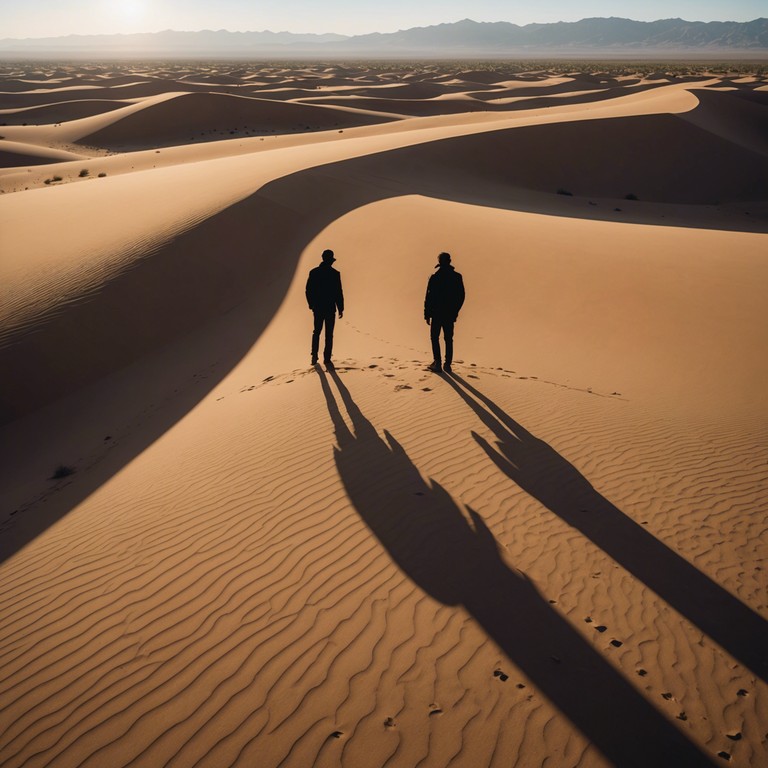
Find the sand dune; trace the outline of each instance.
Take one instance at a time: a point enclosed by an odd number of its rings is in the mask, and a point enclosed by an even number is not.
[[[768,159],[740,146],[755,133],[752,120],[734,121],[731,128],[741,141],[736,145],[698,127],[697,110],[684,114],[685,120],[671,114],[522,127],[483,136],[449,139],[422,147],[403,150],[397,160],[390,157],[380,160],[381,172],[395,162],[403,162],[399,172],[411,178],[422,178],[451,191],[465,180],[474,179],[501,187],[507,185],[545,192],[624,201],[628,197],[650,202],[712,205],[744,200],[766,200],[768,196]],[[653,145],[648,144],[648,136],[654,136]]]
[[[767,311],[768,173],[760,77],[718,93],[690,80],[639,90],[608,75],[520,74],[519,97],[565,99],[559,106],[449,114],[458,101],[485,107],[463,82],[515,93],[511,72],[442,70],[433,65],[408,73],[359,67],[167,66],[165,89],[124,105],[123,87],[103,89],[119,108],[50,126],[10,126],[1,146],[20,146],[47,166],[3,170],[0,200],[0,360],[3,415],[0,526],[0,762],[4,766],[520,766],[761,766],[767,761],[768,645],[765,521],[768,512]],[[218,82],[248,79],[296,87],[337,78],[326,94],[346,104],[370,103],[331,92],[341,81],[402,82],[412,95],[444,78],[460,90],[409,101],[426,116],[389,120],[308,104],[217,93]],[[428,329],[421,315],[425,284],[440,250],[450,251],[468,289],[457,327],[455,376],[430,374]],[[336,331],[336,369],[309,368],[310,317],[304,295],[305,276],[327,246],[335,249],[348,301]],[[84,69],[85,78],[123,84],[160,72],[109,66]],[[15,79],[73,78],[76,69],[53,66],[12,72]],[[283,136],[232,138],[223,121],[242,129],[257,123]],[[185,74],[212,89],[192,94],[180,80]],[[107,155],[85,145],[136,149]],[[189,141],[200,130],[215,131],[205,143]],[[82,141],[77,163],[65,148]],[[603,99],[579,104],[585,90]],[[58,173],[63,183],[35,181]]]
[[[85,100],[57,103],[23,109],[14,109],[0,110],[0,125],[37,125],[69,121],[100,114],[125,106],[127,102],[123,100]]]
[[[82,159],[84,156],[76,153],[54,148],[41,147],[37,145],[14,141],[0,139],[0,167],[30,166],[37,165],[46,165],[56,162]]]
[[[702,89],[695,92],[701,104],[698,108],[683,115],[684,119],[733,143],[755,152],[768,155],[768,99],[761,103],[756,100],[743,98],[741,94],[715,93]]]
[[[81,143],[104,147],[160,146],[204,138],[206,134],[226,135],[294,130],[319,130],[382,122],[382,118],[317,107],[218,94],[186,94],[147,107],[121,119],[106,127],[81,137]]]

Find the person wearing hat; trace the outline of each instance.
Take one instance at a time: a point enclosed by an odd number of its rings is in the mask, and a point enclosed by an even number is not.
[[[314,316],[314,326],[312,338],[311,357],[311,364],[316,365],[318,361],[319,342],[321,330],[325,327],[324,362],[327,366],[332,366],[333,335],[336,311],[338,309],[339,318],[343,318],[344,302],[340,273],[331,266],[335,260],[334,251],[327,249],[323,251],[321,264],[310,271],[307,282],[305,292],[308,305]]]
[[[435,372],[445,371],[450,373],[453,354],[453,336],[454,326],[465,298],[465,291],[462,277],[451,264],[451,255],[443,251],[438,257],[437,271],[429,277],[424,306],[424,317],[431,330],[430,334],[433,353],[433,362],[428,368]],[[442,330],[445,344],[445,360],[444,367],[441,361],[440,336]]]

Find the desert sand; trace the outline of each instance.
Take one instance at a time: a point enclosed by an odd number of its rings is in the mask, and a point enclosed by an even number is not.
[[[768,765],[768,355],[768,80],[736,73],[513,71],[442,66],[6,65],[0,74],[0,440],[0,764],[4,766],[350,766],[554,767]],[[433,374],[423,293],[440,251],[449,251],[468,291],[456,330],[454,375]],[[303,294],[307,275],[326,247],[335,250],[347,306],[335,329],[334,368],[310,367],[311,316]]]

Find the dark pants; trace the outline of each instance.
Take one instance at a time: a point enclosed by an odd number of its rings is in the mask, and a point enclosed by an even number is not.
[[[312,338],[312,359],[316,360],[318,356],[320,334],[324,324],[325,330],[324,361],[331,360],[333,343],[333,334],[335,323],[335,309],[329,310],[314,311],[314,326]]]
[[[453,354],[453,343],[454,319],[431,318],[431,339],[434,361],[440,363],[441,361],[441,353],[439,340],[441,329],[443,333],[445,344],[445,364],[451,365]]]

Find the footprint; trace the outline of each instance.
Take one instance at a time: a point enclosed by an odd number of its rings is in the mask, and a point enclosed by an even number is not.
[[[395,386],[395,391],[405,390],[409,390],[413,388],[409,385],[405,384],[400,384]]]
[[[498,668],[493,672],[493,676],[499,678],[502,682],[506,682],[508,679],[508,675],[504,673],[499,669]]]
[[[730,733],[726,734],[727,738],[728,738],[733,741],[738,741],[742,739],[742,735],[741,732],[737,732],[733,733]]]
[[[673,698],[673,694],[670,692],[666,692],[661,694],[662,698],[666,700],[670,700]]]
[[[391,729],[396,727],[396,723],[395,720],[391,717],[387,717],[384,722],[384,726]]]
[[[622,641],[621,641],[614,639],[610,641],[610,644],[615,647],[620,647],[623,645]]]

